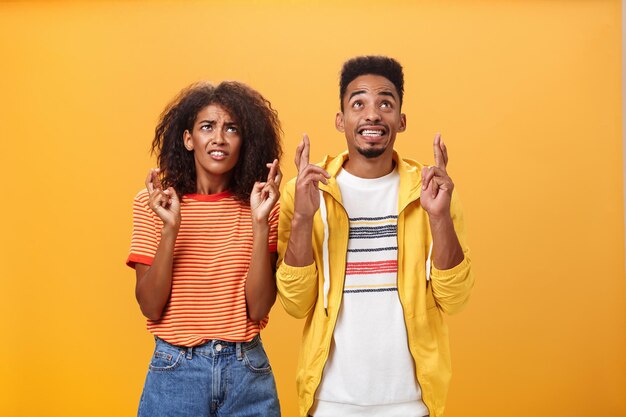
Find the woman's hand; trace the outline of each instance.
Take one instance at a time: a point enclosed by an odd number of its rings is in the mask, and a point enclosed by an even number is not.
[[[270,213],[275,204],[278,200],[280,196],[279,188],[282,178],[282,174],[280,170],[279,163],[276,158],[272,163],[268,163],[267,166],[270,169],[267,178],[266,182],[256,182],[253,187],[250,197],[250,204],[252,213],[253,221],[258,222],[267,222]]]
[[[163,221],[163,230],[178,232],[181,220],[180,211],[180,201],[174,189],[170,187],[166,190],[163,189],[159,176],[159,168],[149,170],[145,183],[149,194],[149,206],[157,215]]]

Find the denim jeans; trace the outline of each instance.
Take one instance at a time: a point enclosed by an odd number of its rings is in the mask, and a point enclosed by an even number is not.
[[[139,406],[138,417],[180,416],[197,417],[280,417],[280,409],[274,377],[266,354],[258,334],[251,342],[238,343],[213,340],[199,346],[190,348],[172,345],[158,338],[145,383]]]

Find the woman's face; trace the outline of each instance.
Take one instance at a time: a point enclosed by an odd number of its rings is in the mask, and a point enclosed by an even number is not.
[[[231,172],[237,163],[242,141],[240,129],[229,113],[224,108],[217,104],[210,104],[199,111],[195,120],[192,131],[186,130],[183,136],[185,147],[194,153],[197,176],[215,177],[211,180],[229,180]]]

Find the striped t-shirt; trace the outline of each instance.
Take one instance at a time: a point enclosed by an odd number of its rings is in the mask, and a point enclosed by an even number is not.
[[[331,277],[334,283],[344,278],[344,287],[341,305],[333,335],[330,354],[324,369],[321,383],[316,393],[316,398],[310,414],[316,417],[342,416],[375,417],[422,417],[429,413],[421,398],[421,391],[414,372],[415,366],[409,350],[402,306],[398,294],[397,279],[398,265],[397,258],[398,248],[397,231],[399,176],[396,170],[383,177],[372,179],[359,178],[342,169],[337,177],[343,205],[349,217],[349,236],[347,252],[345,277]],[[331,228],[329,238],[333,237]]]
[[[260,322],[252,322],[247,315],[245,293],[245,282],[252,254],[253,237],[250,207],[235,199],[231,192],[225,192],[209,195],[191,194],[183,196],[181,203],[181,223],[174,250],[171,295],[159,321],[147,320],[147,328],[151,333],[172,344],[184,346],[195,346],[211,339],[230,341],[251,341],[267,323],[267,317]],[[133,207],[133,232],[127,264],[132,267],[137,263],[151,265],[159,243],[162,220],[148,207],[149,194],[145,188],[135,196]],[[277,203],[269,217],[270,232],[268,241],[270,252],[276,252],[279,207]]]

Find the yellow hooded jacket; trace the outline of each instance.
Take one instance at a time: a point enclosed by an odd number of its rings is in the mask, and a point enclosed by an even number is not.
[[[465,243],[463,218],[458,201],[453,192],[451,207],[451,214],[456,232],[466,257],[460,264],[448,270],[439,270],[430,265],[431,236],[428,215],[420,206],[421,178],[421,165],[414,161],[401,159],[394,151],[394,158],[400,177],[398,209],[398,271],[397,282],[399,298],[402,304],[410,352],[415,362],[415,373],[422,389],[422,399],[428,408],[432,417],[442,417],[451,373],[448,331],[441,312],[451,314],[460,311],[466,304],[474,282],[468,248]],[[294,209],[295,179],[286,184],[282,194],[279,227],[277,283],[280,301],[287,312],[297,318],[306,318],[297,374],[300,417],[306,417],[314,401],[315,392],[319,385],[328,356],[342,298],[344,282],[349,230],[349,220],[341,201],[341,196],[336,177],[348,156],[346,152],[334,158],[328,157],[320,164],[331,176],[327,185],[320,183],[321,200],[319,209],[314,216],[313,237],[314,264],[303,267],[292,267],[283,262],[289,238]]]

